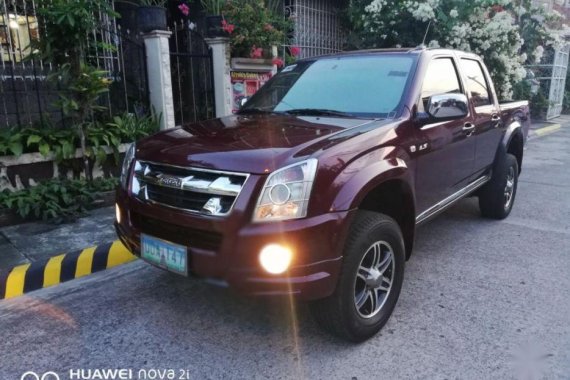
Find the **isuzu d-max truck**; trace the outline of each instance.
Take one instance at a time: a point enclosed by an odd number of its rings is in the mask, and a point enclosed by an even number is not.
[[[513,207],[529,124],[528,102],[500,104],[486,67],[478,56],[460,51],[418,48],[414,49],[359,51],[302,60],[285,68],[250,98],[236,115],[191,124],[159,133],[135,143],[125,156],[117,199],[116,231],[127,248],[151,264],[185,276],[193,275],[250,295],[278,296],[287,295],[310,301],[317,321],[326,329],[350,341],[362,341],[376,334],[388,320],[397,302],[404,277],[404,265],[412,253],[416,228],[464,197],[478,196],[482,216],[497,219],[507,218]]]

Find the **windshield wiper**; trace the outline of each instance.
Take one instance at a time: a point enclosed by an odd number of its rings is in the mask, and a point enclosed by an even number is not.
[[[285,113],[290,114],[296,115],[317,116],[326,116],[349,117],[356,117],[349,113],[340,111],[325,109],[304,108],[306,109],[293,109],[284,111]]]

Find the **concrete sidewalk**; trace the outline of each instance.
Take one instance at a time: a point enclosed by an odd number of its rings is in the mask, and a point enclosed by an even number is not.
[[[559,117],[545,121],[537,121],[532,123],[529,133],[529,139],[531,139],[544,136],[548,134],[553,133],[559,130],[564,127],[570,127],[570,115],[561,115]]]
[[[0,273],[14,266],[34,262],[64,253],[76,251],[100,244],[114,242],[117,238],[113,226],[114,216],[114,206],[93,210],[87,215],[71,223],[57,225],[47,222],[34,222],[0,228]]]

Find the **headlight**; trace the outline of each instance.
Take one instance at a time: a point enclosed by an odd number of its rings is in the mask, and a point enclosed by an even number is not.
[[[134,159],[135,155],[135,145],[133,142],[126,152],[123,162],[121,170],[120,182],[123,189],[127,189],[130,172],[129,170]]]
[[[254,215],[254,222],[283,220],[301,218],[305,217],[307,213],[309,199],[315,176],[318,163],[317,159],[311,159],[283,168],[271,174],[267,179],[261,194],[258,200]]]

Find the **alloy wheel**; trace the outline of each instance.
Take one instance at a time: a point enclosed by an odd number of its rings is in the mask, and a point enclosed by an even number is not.
[[[510,205],[511,205],[514,194],[515,188],[515,171],[514,167],[510,166],[508,170],[507,175],[507,179],[504,191],[504,196],[505,202],[504,204],[505,210],[509,209]]]
[[[392,286],[395,269],[394,253],[392,248],[386,241],[378,241],[371,245],[363,257],[357,271],[354,289],[354,301],[357,312],[363,318],[372,318],[381,310],[389,296]]]

